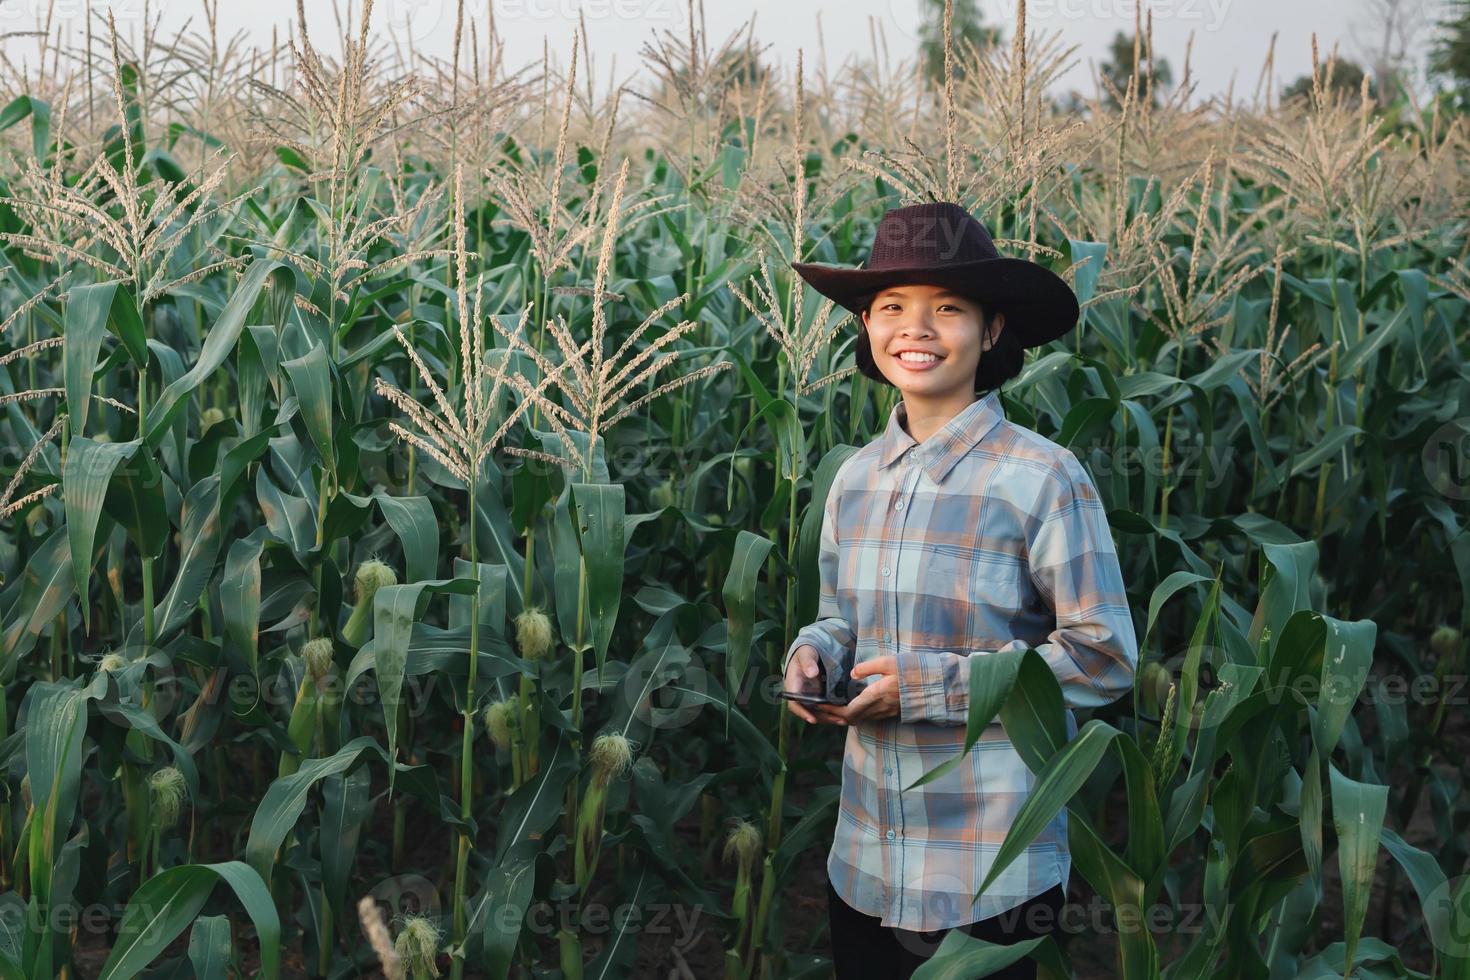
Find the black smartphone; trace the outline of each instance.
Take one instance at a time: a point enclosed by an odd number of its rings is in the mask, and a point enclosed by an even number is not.
[[[782,690],[779,694],[783,698],[804,704],[820,705],[825,704],[837,706],[843,706],[850,703],[851,699],[838,699],[820,695],[810,695]]]

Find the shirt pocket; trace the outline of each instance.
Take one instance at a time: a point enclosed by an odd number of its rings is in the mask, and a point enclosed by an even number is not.
[[[976,647],[1010,640],[1010,622],[1020,613],[1025,594],[1026,563],[1020,555],[1001,557],[943,549],[924,555],[926,594],[918,627],[922,641],[944,645],[962,644]],[[925,641],[922,636],[934,636]]]
[[[972,602],[985,609],[1008,618],[1019,611],[1026,592],[1025,586],[1029,581],[1029,572],[1026,562],[1017,554],[1000,559],[972,560],[968,562],[968,586]]]

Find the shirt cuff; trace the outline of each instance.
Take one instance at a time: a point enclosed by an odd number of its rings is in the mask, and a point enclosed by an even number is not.
[[[947,660],[955,658],[957,654],[924,652],[908,654],[898,658],[896,673],[900,706],[900,721],[907,723],[924,721],[944,724],[951,723],[947,694]]]

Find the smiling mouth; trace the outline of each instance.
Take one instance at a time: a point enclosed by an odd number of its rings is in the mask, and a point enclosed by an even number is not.
[[[921,370],[935,367],[945,358],[940,355],[919,356],[899,354],[894,355],[894,359],[907,368]]]

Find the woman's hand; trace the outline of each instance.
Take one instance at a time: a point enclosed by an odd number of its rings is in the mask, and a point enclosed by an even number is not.
[[[820,705],[815,708],[825,716],[824,720],[842,724],[850,724],[862,721],[874,721],[898,715],[900,710],[896,658],[890,655],[875,658],[855,664],[848,676],[854,680],[870,675],[880,675],[877,679],[867,684],[857,696],[845,706]]]
[[[815,647],[803,643],[796,651],[788,665],[784,681],[784,691],[803,694],[822,693],[816,681],[820,674],[819,654]],[[790,712],[808,723],[831,723],[833,719],[816,715],[812,709],[826,707],[809,705],[783,698]]]

